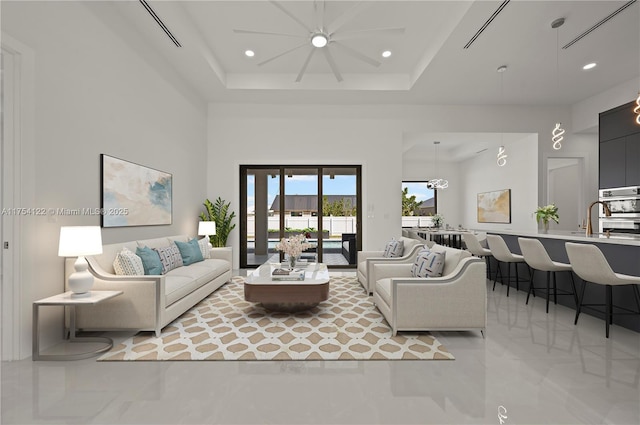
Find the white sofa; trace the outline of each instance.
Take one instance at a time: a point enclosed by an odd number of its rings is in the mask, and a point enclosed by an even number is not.
[[[135,241],[104,245],[102,254],[87,257],[90,272],[95,276],[94,290],[122,290],[123,294],[101,303],[88,307],[78,306],[76,310],[76,325],[78,329],[93,330],[133,329],[145,331],[154,331],[157,337],[163,328],[211,293],[229,281],[232,275],[232,252],[230,248],[213,248],[209,259],[173,269],[163,275],[124,276],[115,274],[113,264],[116,254],[126,247],[133,252],[139,247],[157,248],[170,245],[174,241],[188,242],[189,238],[183,235],[177,236]],[[65,264],[65,278],[73,272],[75,258],[67,258]]]
[[[403,241],[404,245],[403,255],[400,257],[393,257],[391,258],[383,257],[384,250],[370,251],[358,251],[357,256],[357,274],[358,280],[366,291],[370,294],[373,292],[373,285],[376,281],[372,281],[367,277],[370,276],[373,265],[377,263],[403,263],[408,262],[412,263],[418,251],[424,247],[418,240],[401,236],[398,240]]]
[[[471,256],[469,252],[441,246],[436,244],[430,249],[446,252],[442,277],[414,278],[411,274],[412,263],[395,264],[387,263],[374,264],[371,278],[374,283],[374,302],[391,327],[394,335],[399,331],[438,330],[462,330],[479,329],[484,337],[487,320],[486,264],[482,259]]]

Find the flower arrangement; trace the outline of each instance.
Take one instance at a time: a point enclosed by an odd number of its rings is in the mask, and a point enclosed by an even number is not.
[[[282,238],[280,242],[275,245],[276,250],[282,251],[290,257],[296,258],[300,256],[302,252],[310,248],[311,244],[308,243],[306,238],[304,234],[298,234],[287,238]]]
[[[542,220],[543,224],[548,225],[549,221],[552,220],[559,224],[558,207],[553,204],[550,204],[543,207],[538,207],[535,212],[536,216],[536,220],[538,223]]]
[[[432,221],[434,226],[437,227],[441,227],[444,222],[444,218],[442,215],[438,214],[434,214],[432,217]]]

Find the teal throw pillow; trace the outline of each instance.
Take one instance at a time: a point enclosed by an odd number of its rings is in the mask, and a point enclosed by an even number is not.
[[[140,257],[142,261],[143,266],[145,275],[162,275],[162,264],[158,253],[149,247],[145,246],[144,248],[136,247],[136,255]]]
[[[174,241],[180,252],[184,265],[186,266],[193,263],[199,262],[204,260],[197,240],[195,238],[186,243],[178,241]]]

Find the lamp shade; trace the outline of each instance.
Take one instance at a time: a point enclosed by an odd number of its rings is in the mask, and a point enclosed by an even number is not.
[[[214,221],[201,221],[199,222],[198,231],[198,235],[206,236],[215,235],[216,233],[216,225]]]
[[[64,226],[60,228],[59,250],[58,255],[62,257],[71,257],[102,254],[101,228],[98,226]]]

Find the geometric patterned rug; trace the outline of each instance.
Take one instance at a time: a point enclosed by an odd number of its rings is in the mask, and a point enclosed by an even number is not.
[[[453,360],[453,355],[427,332],[405,332],[393,337],[389,326],[355,277],[343,277],[331,276],[329,299],[309,310],[295,313],[284,313],[265,310],[261,305],[244,301],[243,277],[237,277],[213,293],[165,328],[159,338],[152,332],[141,332],[119,344],[100,357],[97,361],[215,360],[383,360],[405,359],[422,360],[444,359]]]

